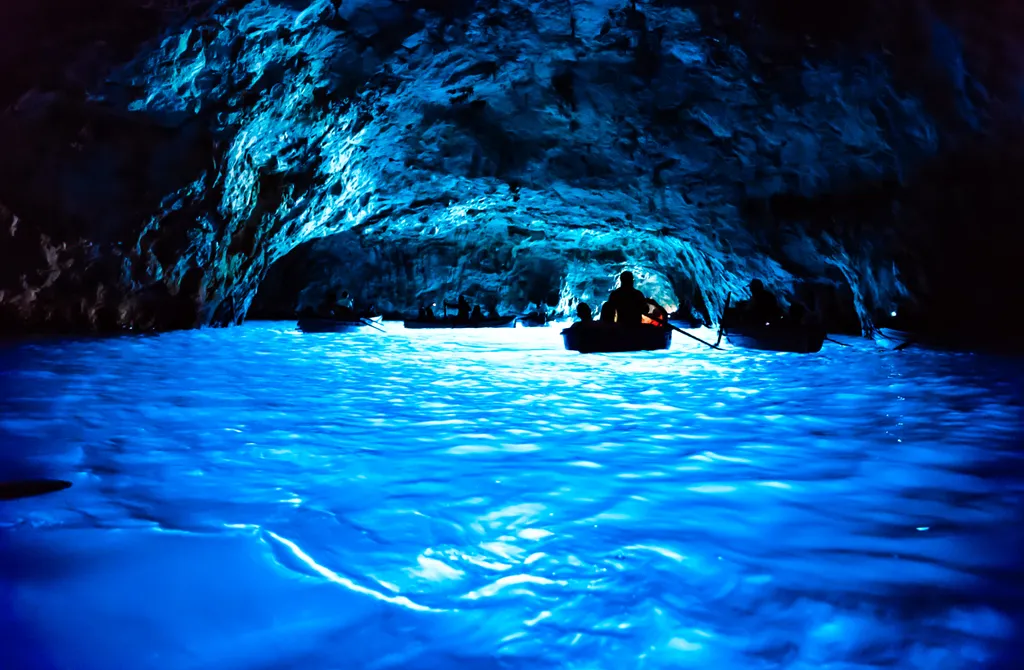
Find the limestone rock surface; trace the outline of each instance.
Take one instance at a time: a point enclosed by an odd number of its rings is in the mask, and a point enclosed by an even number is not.
[[[1010,4],[964,16],[924,3],[837,3],[838,20],[804,3],[598,0],[279,0],[127,3],[151,26],[104,49],[80,39],[60,77],[12,85],[0,123],[0,254],[0,313],[9,327],[81,330],[156,329],[237,323],[245,317],[273,264],[286,256],[260,295],[260,312],[284,312],[337,284],[397,311],[414,310],[419,302],[464,292],[516,312],[543,303],[564,313],[578,300],[597,300],[623,268],[635,271],[646,291],[669,306],[690,300],[715,320],[729,295],[743,297],[748,280],[759,276],[784,299],[815,299],[841,324],[864,327],[904,302],[933,310],[956,291],[941,280],[955,226],[928,221],[930,201],[948,199],[942,156],[973,151],[1012,126],[1021,84],[1013,40],[993,40],[1006,53],[995,69],[992,50],[970,50],[979,27],[1020,18]],[[960,207],[986,197],[965,186]],[[1004,240],[1019,239],[1019,230],[999,231]],[[995,286],[1004,276],[978,274]]]

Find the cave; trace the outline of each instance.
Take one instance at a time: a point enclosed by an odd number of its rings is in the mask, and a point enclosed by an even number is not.
[[[518,314],[544,304],[560,316],[603,291],[624,268],[642,273],[642,287],[667,304],[695,301],[717,323],[728,295],[744,296],[749,279],[760,276],[785,304],[812,288],[828,299],[829,327],[869,332],[897,308],[919,330],[973,347],[976,333],[1014,345],[1018,339],[1005,306],[1019,291],[1008,255],[1020,247],[1020,227],[1008,223],[1020,154],[1015,122],[1020,56],[1009,36],[1021,19],[1009,5],[966,14],[952,5],[844,3],[833,12],[801,2],[568,2],[565,7],[511,3],[302,2],[226,3],[121,0],[86,17],[64,13],[52,24],[47,6],[6,9],[9,25],[49,31],[51,42],[9,40],[7,62],[28,62],[5,84],[0,138],[6,150],[0,204],[6,238],[0,302],[5,330],[17,332],[155,331],[242,323],[268,275],[273,285],[263,291],[295,306],[298,294],[284,296],[276,262],[343,246],[346,234],[387,256],[372,287],[393,313],[415,311],[415,295],[435,290],[469,291]],[[408,269],[387,264],[437,252],[449,264],[418,267],[414,287],[394,284]],[[986,46],[973,38],[997,21],[1006,27]],[[283,314],[289,307],[262,299],[254,314]],[[324,283],[325,274],[283,282]],[[522,273],[552,273],[529,281]]]
[[[996,530],[1018,522],[1024,336],[1018,322],[1024,237],[1017,209],[1024,158],[1024,8],[1009,0],[973,3],[945,0],[98,0],[80,5],[44,0],[0,6],[0,377],[0,526],[0,594],[12,594],[0,622],[18,636],[11,667],[111,667],[111,662],[156,667],[783,667],[852,663],[928,667],[1013,667],[1023,611],[1004,594],[1020,575],[1018,539]],[[139,634],[119,652],[113,630],[132,620]],[[635,346],[619,325],[633,319],[652,337]],[[707,516],[669,519],[657,503]],[[217,601],[187,626],[210,592]],[[469,322],[470,304],[491,315]]]

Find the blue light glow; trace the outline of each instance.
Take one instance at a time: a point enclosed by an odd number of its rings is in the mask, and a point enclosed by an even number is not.
[[[583,356],[563,350],[557,327],[472,332],[410,331],[385,323],[386,334],[301,335],[291,322],[117,339],[63,341],[13,346],[0,399],[0,469],[15,463],[74,484],[65,491],[0,504],[0,619],[14,667],[137,668],[448,668],[507,667],[644,667],[983,667],[1017,636],[1020,600],[1002,596],[1006,574],[1019,574],[1017,494],[1024,489],[1020,417],[1022,362],[921,351],[880,351],[869,341],[808,356],[716,350],[678,340],[669,352]]]

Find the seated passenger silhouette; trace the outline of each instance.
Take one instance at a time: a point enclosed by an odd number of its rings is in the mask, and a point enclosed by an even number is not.
[[[484,320],[484,316],[480,306],[477,305],[473,307],[470,317],[470,322],[478,323]]]
[[[745,313],[752,324],[758,326],[770,324],[779,320],[783,315],[775,296],[768,291],[760,279],[754,279],[750,283],[751,298],[745,306]]]
[[[674,313],[670,315],[670,319],[683,322],[688,327],[694,328],[702,326],[708,325],[707,319],[691,300],[684,298],[680,300],[680,305]]]
[[[789,312],[786,317],[786,321],[791,325],[795,326],[804,325],[805,319],[807,312],[806,308],[800,301],[794,301],[790,306]]]
[[[445,301],[445,307],[453,307],[457,308],[457,313],[455,317],[456,321],[464,322],[469,320],[471,311],[471,307],[464,295],[460,295],[457,303],[453,305]]]
[[[586,303],[581,303],[577,304],[576,312],[579,322],[577,323],[589,324],[593,322],[593,315],[590,306]]]
[[[339,318],[343,319],[347,318],[352,319],[357,317],[354,308],[354,301],[347,291],[343,291],[334,309],[334,315]]]
[[[615,315],[614,320],[618,325],[641,325],[643,316],[647,311],[647,298],[639,290],[634,287],[634,275],[629,271],[624,271],[620,276],[620,286],[611,292],[609,299],[602,311],[602,318],[604,314],[604,310],[610,307],[614,310]]]
[[[326,317],[334,317],[338,304],[338,300],[336,291],[328,291],[324,296],[324,297],[316,311],[319,316]]]

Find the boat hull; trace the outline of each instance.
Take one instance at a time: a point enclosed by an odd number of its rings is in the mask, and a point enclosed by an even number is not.
[[[583,353],[607,353],[664,350],[671,348],[671,329],[654,326],[621,326],[610,324],[595,323],[585,326],[578,324],[561,331],[566,349]]]
[[[895,349],[904,348],[913,344],[916,339],[913,333],[909,332],[886,328],[879,328],[871,334],[876,344],[883,349]]]
[[[789,328],[778,326],[771,327],[734,327],[727,330],[725,336],[727,341],[732,345],[754,350],[778,352],[803,353],[816,353],[821,350],[825,337],[825,331],[808,328]]]
[[[368,329],[380,324],[382,317],[368,317],[358,321],[311,317],[304,317],[299,319],[297,325],[302,332],[309,333],[339,333],[350,332]]]
[[[459,322],[452,320],[420,321],[416,320],[408,320],[404,321],[404,327],[410,329],[468,329],[491,328],[501,328],[514,327],[516,323],[516,316],[510,316],[493,319],[485,319],[481,321],[473,322]]]

